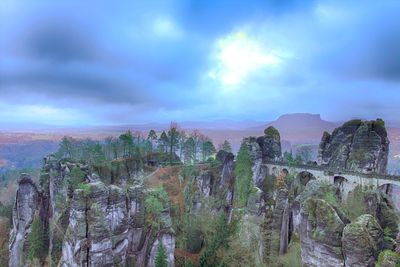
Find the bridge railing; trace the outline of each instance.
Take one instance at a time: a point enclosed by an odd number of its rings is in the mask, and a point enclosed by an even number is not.
[[[364,178],[371,178],[391,180],[396,181],[400,181],[400,176],[397,175],[383,174],[372,172],[374,173],[365,173],[349,170],[332,168],[326,165],[306,164],[297,164],[289,163],[285,161],[266,161],[265,164],[277,165],[289,168],[296,168],[308,170],[307,169],[313,170],[324,171],[324,173],[331,176],[348,175],[358,176]]]

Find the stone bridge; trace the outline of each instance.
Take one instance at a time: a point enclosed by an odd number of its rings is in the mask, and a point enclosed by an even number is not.
[[[400,176],[389,175],[373,173],[362,173],[345,170],[333,170],[324,166],[316,165],[290,165],[285,162],[271,161],[264,164],[263,165],[267,167],[268,174],[278,175],[282,173],[286,175],[290,175],[301,182],[304,185],[313,179],[325,181],[334,184],[339,187],[343,197],[346,198],[349,192],[355,189],[356,185],[369,186],[374,188],[378,188],[390,195],[396,207],[397,211],[400,211]]]

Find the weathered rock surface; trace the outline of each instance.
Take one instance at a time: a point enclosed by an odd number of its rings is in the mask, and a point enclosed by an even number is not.
[[[246,142],[249,153],[252,160],[252,171],[253,175],[252,179],[254,185],[260,188],[262,187],[262,184],[267,174],[267,168],[262,164],[263,162],[263,152],[261,147],[256,138],[252,137],[248,138],[247,137],[244,141]]]
[[[368,173],[375,172],[385,174],[388,160],[389,145],[389,141],[383,120],[378,119],[374,121],[368,121],[354,120],[347,122],[340,127],[336,128],[331,134],[325,132],[320,143],[319,148],[318,163],[321,165],[327,165],[332,169],[345,169],[359,172]]]
[[[274,248],[280,256],[287,252],[289,241],[289,235],[290,207],[288,198],[289,194],[288,190],[285,188],[280,188],[277,192],[275,203],[275,207],[273,211],[273,228],[275,232],[279,233],[279,237],[276,243],[276,247]]]
[[[9,265],[13,267],[19,267],[25,264],[27,252],[27,242],[33,221],[36,217],[49,234],[49,244],[44,245],[49,248],[52,265],[67,266],[153,266],[154,258],[154,249],[160,241],[164,244],[167,254],[169,267],[174,265],[175,234],[172,228],[172,224],[168,204],[160,216],[160,225],[157,231],[145,222],[146,210],[143,202],[148,192],[139,184],[123,188],[115,185],[105,185],[96,174],[91,173],[88,167],[79,163],[63,162],[47,157],[42,172],[40,191],[28,176],[22,176],[18,188],[13,215],[13,227],[10,237],[10,256]],[[75,190],[71,187],[75,183]]]
[[[70,221],[64,240],[61,266],[79,266],[87,264],[91,266],[124,266],[128,258],[137,266],[151,266],[155,256],[154,250],[161,239],[168,255],[169,266],[173,266],[174,262],[173,254],[175,247],[175,234],[170,230],[171,222],[168,210],[164,215],[162,229],[158,232],[148,231],[144,218],[143,198],[145,194],[141,186],[128,187],[127,194],[119,187],[112,185],[108,187],[100,182],[88,183],[86,188],[75,190],[71,208]],[[155,240],[153,235],[159,235]]]
[[[282,156],[281,145],[281,143],[279,131],[272,126],[271,126],[264,130],[264,136],[257,138],[257,142],[260,146],[262,151],[262,155],[265,160],[280,160]]]
[[[368,214],[359,216],[354,222],[345,226],[343,231],[342,242],[342,249],[345,261],[345,266],[364,267],[369,266],[373,266],[383,245],[383,230],[373,216]]]
[[[344,261],[341,249],[341,240],[342,234],[345,224],[339,216],[333,206],[326,201],[322,199],[308,198],[302,206],[300,230],[301,252],[302,261],[305,266],[330,266],[335,267],[344,265]]]
[[[16,267],[23,266],[25,263],[27,255],[26,246],[27,237],[31,231],[31,226],[35,215],[38,216],[39,210],[39,192],[36,186],[32,181],[31,178],[26,175],[22,175],[20,179],[13,210],[13,227],[10,236],[10,241],[9,248],[10,252],[9,257],[9,267]]]
[[[221,208],[225,209],[229,213],[233,205],[234,176],[233,172],[234,170],[234,156],[232,153],[222,152],[217,154],[217,158],[222,164],[216,172],[210,171],[203,171],[197,179],[197,187],[200,189],[197,193],[196,198],[194,202],[195,210],[199,210],[202,206],[202,202],[207,198],[212,197],[221,200]]]
[[[367,193],[364,197],[364,204],[366,208],[367,213],[370,214],[376,218],[378,222],[382,229],[386,229],[388,233],[386,237],[387,241],[389,239],[395,240],[399,231],[399,223],[400,219],[398,215],[397,215],[389,197],[385,194],[378,190],[374,190]]]

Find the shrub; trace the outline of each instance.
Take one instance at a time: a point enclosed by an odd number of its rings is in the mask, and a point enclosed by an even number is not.
[[[76,189],[79,189],[83,191],[84,195],[84,196],[88,197],[90,195],[91,191],[91,186],[89,184],[85,183],[79,183],[76,187]]]
[[[158,220],[159,218],[160,213],[164,210],[169,198],[168,199],[168,195],[164,189],[163,186],[160,186],[155,189],[149,192],[146,197],[144,201],[147,216],[146,221],[147,225],[152,225],[153,227],[157,227],[160,225]]]
[[[70,186],[73,190],[77,188],[79,184],[80,184],[83,182],[85,175],[85,173],[78,167],[73,167],[69,175],[69,179],[68,182]]]
[[[366,192],[366,191],[362,186],[358,185],[355,189],[348,194],[347,198],[343,204],[342,202],[342,206],[345,213],[351,221],[357,218],[361,215],[367,213],[367,210],[364,204],[364,199]]]
[[[376,267],[399,266],[400,266],[400,255],[393,251],[389,250],[383,250],[379,255],[378,260],[376,263]]]
[[[289,249],[287,253],[278,257],[277,260],[277,266],[288,267],[300,267],[302,266],[301,253],[301,247],[300,242],[296,241],[298,242],[292,242],[289,247]]]

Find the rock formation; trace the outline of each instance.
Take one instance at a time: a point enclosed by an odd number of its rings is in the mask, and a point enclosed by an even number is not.
[[[383,245],[383,231],[381,227],[372,215],[364,214],[359,217],[353,222],[347,225],[346,226],[343,231],[342,242],[342,247],[345,264],[345,266],[363,267],[368,266],[373,266]]]
[[[281,147],[281,143],[279,131],[272,126],[271,126],[264,130],[264,136],[257,138],[257,142],[261,148],[262,152],[262,155],[265,160],[277,160],[281,159],[282,155]]]
[[[333,206],[323,199],[313,198],[308,198],[303,204],[301,215],[300,234],[302,263],[307,266],[333,266],[343,266],[344,261],[342,256],[341,245],[341,239],[343,230],[345,226],[345,222],[340,218]]]
[[[366,173],[386,173],[386,168],[388,160],[389,145],[389,141],[383,120],[378,119],[374,121],[369,121],[353,120],[348,122],[337,128],[331,134],[324,132],[319,148],[318,163],[321,165],[326,165],[332,169],[343,169]]]
[[[35,216],[38,216],[39,204],[38,197],[39,199],[39,193],[36,186],[32,181],[31,178],[26,175],[22,175],[19,183],[19,187],[16,194],[16,199],[13,211],[13,227],[10,236],[10,246],[9,267],[18,267],[23,265],[27,255],[26,246],[27,237],[31,231],[31,226]]]
[[[22,266],[26,263],[28,243],[28,237],[32,228],[33,220],[38,219],[43,227],[48,228],[49,240],[48,248],[54,265],[65,266],[153,266],[158,243],[162,242],[166,251],[169,266],[174,266],[175,234],[173,230],[168,205],[164,206],[164,210],[159,216],[159,225],[157,229],[146,223],[145,219],[146,213],[144,201],[149,191],[139,184],[123,188],[116,185],[106,185],[86,167],[77,163],[63,162],[47,159],[42,172],[40,191],[28,176],[22,176],[15,201],[13,216],[13,226],[10,238],[10,256],[9,265],[13,267]],[[79,179],[79,184],[72,192],[70,186],[74,179]]]
[[[293,206],[293,219],[294,229],[299,235],[301,243],[301,248],[302,262],[307,266],[374,266],[380,252],[385,248],[394,249],[396,236],[398,232],[398,225],[399,219],[395,213],[387,196],[378,190],[369,190],[363,193],[363,197],[358,204],[365,213],[355,219],[351,222],[346,216],[339,204],[341,200],[336,194],[336,189],[334,185],[324,183],[323,181],[312,180],[306,186],[304,190],[295,200]],[[392,247],[385,247],[388,240]]]

